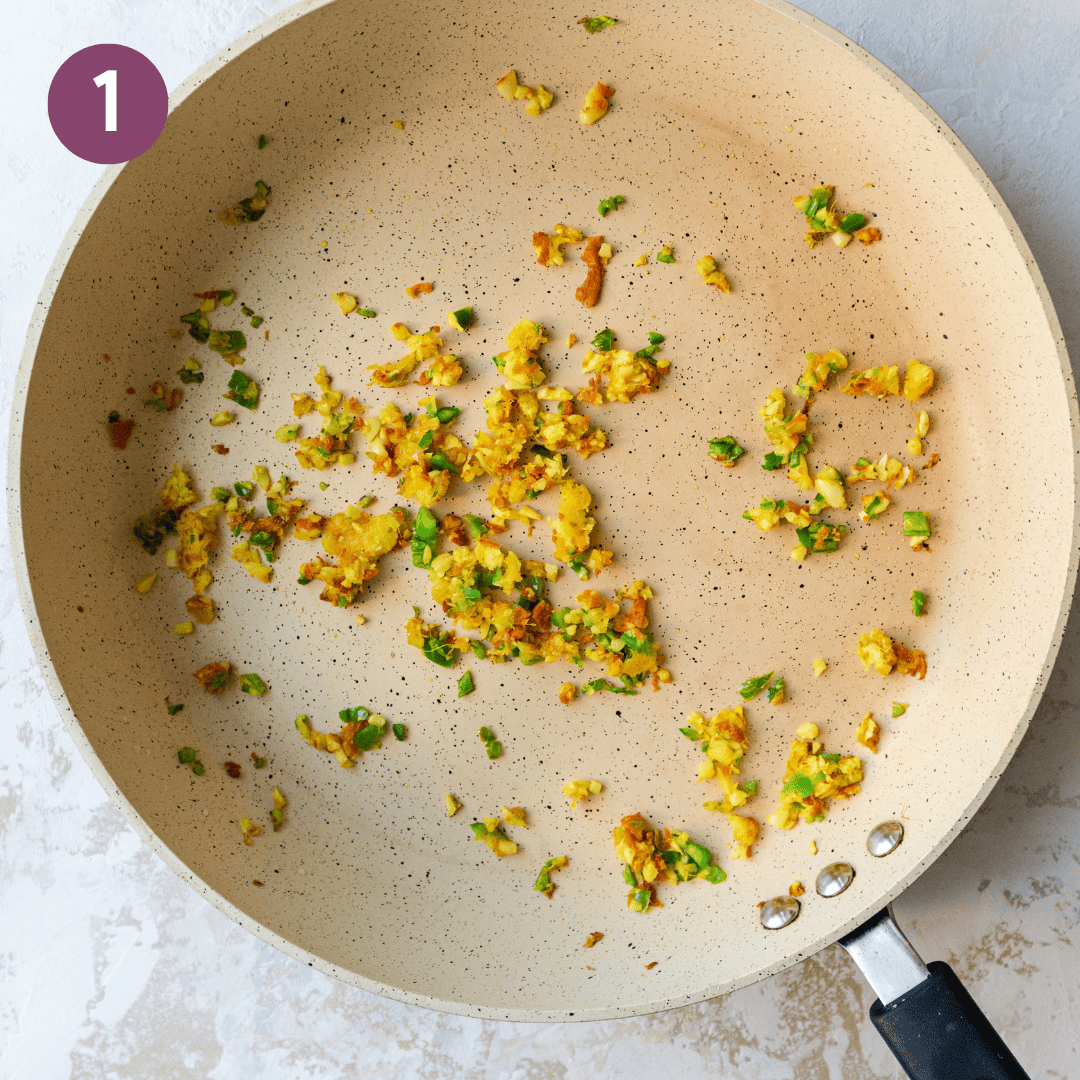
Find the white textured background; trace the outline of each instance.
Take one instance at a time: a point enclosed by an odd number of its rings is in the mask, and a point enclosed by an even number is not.
[[[5,526],[0,536],[0,1076],[25,1080],[138,1078],[142,1080],[284,1080],[344,1077],[541,1080],[649,1075],[750,1080],[889,1080],[902,1075],[865,1016],[874,994],[835,946],[774,978],[711,1002],[645,1018],[568,1026],[515,1025],[442,1015],[382,1000],[318,974],[249,937],[178,881],[137,838],[99,788],[63,730],[33,660],[16,598]],[[1080,656],[1080,619],[1074,617],[1046,696],[1018,755],[980,813],[947,852],[896,904],[898,915],[923,957],[951,962],[1033,1077],[1080,1077],[1080,689],[1070,682]],[[961,137],[998,187],[1029,241],[1049,286],[1075,363],[1080,354],[1080,4],[1073,0],[907,2],[804,0],[803,6],[868,49],[915,88]],[[52,75],[67,55],[92,43],[117,42],[141,50],[155,62],[171,90],[222,46],[286,4],[237,0],[5,0],[0,62],[0,416],[8,416],[14,377],[36,296],[57,246],[102,169],[69,156],[49,128],[45,100]]]

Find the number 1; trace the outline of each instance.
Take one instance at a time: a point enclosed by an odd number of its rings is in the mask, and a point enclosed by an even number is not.
[[[114,133],[117,129],[117,73],[115,69],[109,69],[98,75],[93,80],[96,86],[105,88],[105,131]]]

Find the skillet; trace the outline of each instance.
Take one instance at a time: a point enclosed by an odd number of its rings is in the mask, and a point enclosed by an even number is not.
[[[897,82],[789,9],[738,8],[695,40],[632,39],[630,25],[659,26],[649,8],[625,14],[626,29],[586,38],[567,15],[451,27],[406,8],[344,17],[340,6],[288,24],[289,39],[257,36],[230,69],[185,90],[160,144],[106,187],[61,283],[24,389],[20,487],[33,628],[53,689],[97,771],[154,846],[244,923],[356,983],[410,1000],[494,1016],[595,1018],[694,1001],[774,970],[827,942],[896,893],[969,818],[1021,736],[1055,649],[1071,578],[1071,470],[1070,389],[1051,311],[1022,241],[981,172]],[[192,289],[231,282],[271,312],[269,347],[248,368],[263,378],[265,417],[238,429],[227,472],[240,478],[278,449],[268,439],[315,362],[325,362],[341,386],[362,387],[362,363],[392,358],[389,318],[414,320],[401,289],[425,272],[441,291],[415,307],[417,319],[443,322],[443,294],[474,301],[482,320],[461,349],[476,380],[459,388],[465,431],[480,427],[479,398],[493,383],[482,365],[521,313],[586,338],[604,325],[665,330],[674,371],[659,395],[601,415],[615,446],[577,472],[593,488],[625,578],[645,577],[658,589],[653,622],[677,681],[656,695],[577,702],[571,727],[553,695],[565,671],[501,669],[463,706],[451,698],[455,679],[406,654],[399,624],[426,592],[410,567],[387,567],[370,589],[364,633],[288,584],[260,591],[220,560],[220,623],[186,643],[167,637],[187,594],[175,583],[143,601],[130,586],[150,565],[126,534],[179,452],[204,489],[224,476],[194,431],[206,408],[141,424],[123,468],[102,437],[102,415],[192,351],[166,336]],[[628,925],[607,839],[613,819],[633,809],[692,830],[722,852],[726,827],[699,810],[692,751],[676,732],[688,709],[718,710],[758,660],[785,670],[791,699],[778,710],[750,706],[753,770],[774,793],[794,726],[811,718],[845,749],[865,708],[885,717],[893,692],[849,655],[854,631],[874,622],[927,649],[932,678],[903,692],[913,707],[888,733],[863,792],[813,833],[823,856],[858,860],[857,886],[828,903],[813,901],[783,933],[761,934],[754,903],[813,873],[805,829],[765,836],[753,860],[705,898],[699,885],[672,895],[665,909]],[[757,431],[756,409],[768,388],[792,382],[804,350],[846,345],[856,367],[921,355],[943,373],[932,399],[941,464],[925,481],[936,530],[933,559],[917,565],[938,620],[904,617],[912,559],[894,535],[860,536],[860,558],[788,566],[786,542],[752,532],[737,515],[765,492],[753,469],[720,473],[702,454],[709,435]],[[202,785],[164,765],[187,742],[219,761],[258,745],[272,748],[274,782],[292,784],[290,822],[264,866],[236,843],[235,821],[261,788]],[[569,850],[578,881],[539,915],[525,904],[535,865],[491,864],[436,807],[451,786],[475,816],[518,801],[535,808],[526,850]],[[532,267],[526,234],[560,220],[586,221],[606,180],[632,194],[607,231],[620,250],[598,309],[574,310],[575,273]],[[360,777],[336,772],[294,739],[292,714],[329,718],[354,698],[409,720],[413,743]],[[491,36],[526,79],[562,48],[565,113],[594,75],[618,87],[612,113],[593,130],[524,117],[487,92]],[[870,195],[887,238],[871,262],[861,252],[801,251],[789,194],[822,179],[834,148],[847,202]],[[908,413],[821,396],[821,460],[849,461],[869,448],[840,430],[873,431],[877,446],[902,446]],[[173,722],[162,720],[164,692],[189,702],[193,654],[261,671],[272,689],[265,699],[190,704]],[[276,171],[274,213],[251,236],[215,231],[213,210],[248,193],[253,168]],[[592,953],[597,972],[581,975],[579,937],[604,928],[608,946],[664,960],[650,984]],[[347,283],[387,315],[370,333],[328,324],[326,293]],[[692,275],[692,255],[709,248],[721,258],[737,286],[723,315]],[[605,799],[571,819],[558,804],[561,780],[586,770],[605,779]],[[681,262],[666,279],[627,269],[641,228],[643,249],[673,239]],[[905,844],[881,863],[862,854],[868,827],[891,816],[906,819]],[[369,67],[424,90],[401,135],[388,125],[402,96],[365,75]],[[492,766],[479,757],[477,724],[500,728],[508,754]],[[387,506],[394,492],[356,469],[340,482],[342,500],[375,489]],[[312,59],[308,96],[277,93],[305,48]],[[577,354],[548,348],[552,382],[575,384]],[[326,54],[351,107],[327,113]],[[254,895],[249,878],[277,871],[290,885]],[[276,137],[256,166],[246,147],[264,126]],[[361,915],[327,941],[325,928],[344,904]],[[322,256],[319,220],[347,237]],[[1027,443],[1003,462],[999,440],[1019,430]],[[811,681],[809,659],[833,660],[828,679]],[[788,64],[800,84],[765,89]],[[425,117],[432,95],[446,106],[438,124]],[[672,26],[689,25],[689,12],[667,10]],[[363,231],[368,205],[384,222]],[[90,362],[110,351],[116,369]]]

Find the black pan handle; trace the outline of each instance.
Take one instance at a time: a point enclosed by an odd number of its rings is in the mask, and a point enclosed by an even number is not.
[[[859,967],[878,996],[869,1011],[872,1022],[911,1080],[1030,1080],[950,967],[942,962],[924,963],[895,921],[890,909],[883,909],[838,941]]]
[[[871,1020],[911,1080],[1029,1080],[1028,1076],[947,963],[936,961],[928,964],[929,977],[887,1005],[876,999],[870,1009]]]

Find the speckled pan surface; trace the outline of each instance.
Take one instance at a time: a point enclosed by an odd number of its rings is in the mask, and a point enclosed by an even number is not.
[[[752,980],[816,950],[896,893],[955,835],[983,798],[1020,738],[1056,653],[1075,569],[1074,398],[1062,344],[1044,288],[1014,225],[982,174],[944,126],[876,63],[794,8],[738,3],[629,5],[617,25],[593,36],[565,5],[534,14],[515,5],[490,4],[476,17],[461,8],[335,3],[268,23],[176,94],[168,127],[153,150],[105,178],[62,252],[34,324],[13,418],[12,523],[31,634],[67,726],[111,794],[142,834],[191,885],[254,932],[335,975],[379,993],[458,1012],[535,1021],[650,1011],[698,1000]],[[229,560],[227,537],[212,563],[218,620],[180,639],[188,583],[129,537],[177,460],[203,495],[260,464],[298,479],[297,493],[323,514],[372,491],[385,509],[395,502],[395,482],[353,467],[303,473],[274,435],[318,364],[372,409],[390,397],[403,409],[428,393],[367,389],[364,365],[397,359],[391,321],[446,327],[446,311],[471,303],[477,325],[445,338],[466,364],[466,379],[439,399],[463,408],[457,431],[482,429],[482,397],[494,387],[491,353],[520,316],[548,326],[550,385],[580,386],[583,346],[563,347],[611,325],[626,346],[664,333],[672,367],[659,393],[590,411],[614,445],[571,469],[597,495],[598,530],[616,563],[595,583],[604,592],[640,577],[654,586],[654,631],[676,681],[658,693],[581,699],[564,708],[555,698],[564,678],[585,679],[559,666],[432,665],[407,644],[401,628],[414,603],[435,617],[424,577],[403,553],[387,559],[360,607],[365,625],[294,583],[297,565],[317,548],[289,538],[267,587]],[[939,371],[939,384],[925,402],[934,424],[926,447],[940,456],[874,528],[839,515],[852,528],[839,553],[794,564],[784,529],[764,534],[740,518],[763,495],[797,497],[788,480],[764,473],[758,407],[772,386],[791,386],[805,351],[844,350],[855,368],[920,358]],[[871,709],[885,726],[862,792],[812,828],[766,829],[750,863],[732,863],[727,823],[699,806],[715,792],[694,784],[697,750],[677,733],[689,709],[713,714],[747,676],[776,668],[788,681],[789,701],[750,704],[751,745],[743,775],[761,781],[749,810],[761,820],[773,807],[785,756],[798,723],[821,725],[827,751],[854,751],[858,718]],[[686,829],[718,853],[730,877],[661,891],[664,907],[639,917],[627,910],[609,831],[623,813]],[[195,291],[228,286],[266,319],[268,342],[252,332],[243,370],[259,380],[259,409],[219,431],[206,420],[222,405],[229,368],[190,339],[170,336]],[[812,467],[905,450],[913,410],[904,402],[818,395]],[[352,771],[301,743],[292,718],[304,712],[321,731],[345,705],[367,704],[409,727],[405,744],[386,743]],[[870,249],[802,245],[791,197],[818,182],[835,184],[844,208],[873,213],[885,239]],[[572,297],[584,271],[574,255],[559,269],[536,266],[528,238],[558,222],[604,232],[615,252],[599,305],[586,312]],[[783,932],[761,931],[755,905],[840,857],[857,870],[854,886],[835,900],[805,896],[801,917]],[[929,678],[919,681],[864,673],[852,650],[858,633],[879,626],[929,655]],[[513,804],[530,810],[520,854],[497,863],[466,823]],[[210,659],[259,673],[271,689],[255,700],[235,691],[213,700],[190,674]],[[140,405],[156,379],[175,385],[185,356],[202,362],[206,380],[187,389],[180,409],[163,417]],[[542,118],[497,96],[493,83],[512,66],[529,85],[543,82],[556,104]],[[274,188],[265,218],[238,231],[217,220],[261,176]],[[866,833],[883,818],[903,817],[908,838],[888,860],[865,853]],[[912,554],[898,534],[900,509],[932,514],[933,553]],[[598,79],[616,88],[608,115],[595,128],[577,122],[583,92]],[[706,439],[734,433],[750,451],[733,471],[706,458]],[[602,796],[569,812],[559,790],[565,779],[587,776],[604,782]],[[521,555],[550,557],[548,530],[514,526],[504,539]],[[555,853],[570,857],[551,902],[530,890],[540,864]],[[712,253],[732,279],[729,296],[702,287],[693,264]],[[113,408],[139,424],[123,453],[110,448],[104,417]],[[329,293],[349,289],[380,314],[373,320],[343,319]],[[484,510],[485,483],[462,486],[438,510]],[[476,729],[486,723],[502,738],[505,754],[495,763],[483,756]],[[266,829],[274,783],[289,799],[287,827]],[[631,266],[637,254],[673,244],[677,263]],[[176,748],[197,747],[207,774],[176,767]],[[238,819],[251,816],[265,826],[250,848],[240,842]],[[929,616],[910,615],[909,590],[930,595]],[[595,204],[611,194],[628,202],[601,222]],[[470,666],[477,690],[459,702],[456,679]],[[568,603],[582,587],[570,574],[552,588]],[[404,287],[428,279],[432,295],[409,300]],[[464,810],[447,820],[445,792],[458,795]],[[134,583],[156,569],[157,584],[140,597]],[[245,763],[239,782],[224,773],[228,759]],[[893,700],[910,702],[906,716],[889,718]],[[813,657],[825,657],[828,672],[811,676]],[[186,704],[170,719],[163,698]]]

